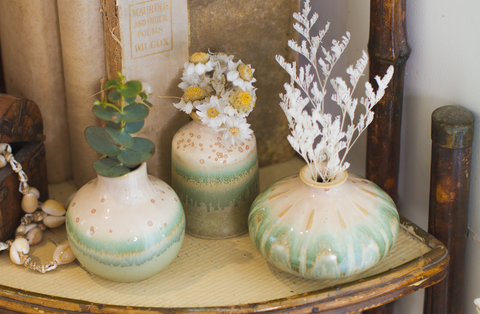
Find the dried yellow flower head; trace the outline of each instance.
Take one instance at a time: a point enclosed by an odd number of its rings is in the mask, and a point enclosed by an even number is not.
[[[236,127],[230,127],[228,130],[233,137],[237,137],[239,134],[239,129]]]
[[[237,69],[239,73],[240,78],[244,80],[245,81],[250,81],[253,79],[253,75],[252,71],[249,66],[248,66],[244,64],[240,64]]]
[[[203,52],[198,52],[193,54],[192,54],[190,58],[190,62],[196,64],[200,63],[205,64],[209,61],[210,58],[208,54]]]
[[[213,118],[218,116],[220,112],[216,109],[214,108],[208,108],[207,111],[207,115],[209,118]]]
[[[237,89],[230,97],[230,103],[232,107],[236,109],[239,113],[245,113],[255,106],[256,97],[255,97],[247,91],[242,91],[241,89]]]
[[[182,97],[185,102],[193,102],[197,100],[202,100],[208,96],[207,92],[203,89],[199,87],[191,87],[187,89]]]

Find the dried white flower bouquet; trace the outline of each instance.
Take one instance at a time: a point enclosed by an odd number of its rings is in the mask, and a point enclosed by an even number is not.
[[[196,52],[190,58],[190,62],[185,62],[181,85],[178,86],[185,92],[180,102],[173,105],[179,109],[192,115],[206,125],[221,133],[223,138],[234,144],[239,143],[251,137],[252,132],[250,125],[246,122],[246,118],[254,108],[256,99],[255,93],[256,89],[251,85],[257,80],[253,77],[254,69],[249,65],[242,64],[241,60],[233,62],[234,55],[228,56],[222,53],[210,53]]]
[[[310,167],[314,180],[321,182],[331,182],[336,175],[349,167],[349,163],[345,162],[345,157],[360,135],[372,121],[374,115],[372,108],[383,97],[385,90],[393,75],[394,68],[390,65],[383,79],[376,75],[375,79],[378,85],[376,94],[369,82],[365,82],[366,96],[359,100],[352,97],[354,90],[368,63],[368,54],[363,50],[362,56],[355,64],[348,67],[346,72],[350,77],[351,89],[340,76],[330,80],[335,92],[331,98],[341,109],[341,114],[332,119],[332,114],[324,112],[324,102],[327,91],[327,85],[332,69],[349,43],[350,35],[347,31],[341,41],[333,40],[331,50],[327,51],[321,44],[330,24],[328,22],[323,30],[320,30],[318,36],[311,37],[309,32],[319,17],[316,12],[309,18],[311,9],[309,0],[306,0],[301,14],[296,12],[292,15],[299,23],[294,24],[294,29],[305,38],[300,45],[294,40],[288,40],[288,46],[295,51],[304,56],[308,61],[306,66],[300,67],[298,75],[295,61],[291,64],[286,62],[282,56],[277,55],[276,60],[287,72],[291,78],[290,84],[285,84],[286,94],[280,94],[281,101],[280,105],[284,111],[289,123],[291,134],[288,139],[293,148],[302,156]],[[359,101],[365,107],[365,113],[360,115],[355,125],[355,112]],[[325,57],[317,59],[317,51],[320,47]],[[323,78],[319,74],[322,70]]]

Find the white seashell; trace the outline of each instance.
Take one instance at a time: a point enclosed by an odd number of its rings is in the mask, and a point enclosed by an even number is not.
[[[26,235],[27,240],[30,245],[35,245],[39,243],[42,240],[43,236],[43,232],[40,228],[36,227],[36,228],[31,229]]]
[[[7,164],[7,162],[4,156],[5,155],[0,155],[0,168],[4,168]]]
[[[64,216],[61,217],[48,215],[43,221],[44,225],[49,228],[55,228],[61,226],[65,221],[66,217]]]
[[[475,306],[476,304],[477,309],[477,313],[480,314],[480,298],[476,298],[474,301]]]
[[[36,197],[33,193],[29,193],[25,195],[24,195],[21,202],[21,206],[24,212],[28,213],[32,213],[36,211],[38,207],[38,201]]]
[[[53,254],[53,261],[57,262],[58,265],[67,264],[75,260],[75,257],[68,243],[60,245],[58,245]]]
[[[64,203],[64,208],[68,208],[68,207],[71,202],[71,201],[76,194],[76,192],[73,192]]]
[[[43,211],[50,215],[57,216],[61,216],[65,215],[66,211],[62,204],[60,202],[50,199],[48,200],[42,204],[42,207],[41,207]]]
[[[13,245],[10,249],[10,258],[13,263],[19,265],[21,264],[21,262],[19,254],[14,248]]]
[[[12,151],[12,149],[10,145],[6,143],[0,143],[0,152],[2,152],[6,149],[4,148],[7,148],[7,151],[11,153]]]
[[[36,227],[40,227],[36,224],[34,223],[32,223],[26,226],[25,234],[26,233],[27,233],[32,229]]]
[[[26,233],[26,226],[22,224],[16,229],[16,232]]]
[[[26,254],[29,252],[30,246],[26,238],[18,238],[13,242],[12,247],[13,249],[14,247],[16,251],[21,252],[24,254]]]
[[[41,223],[38,223],[38,227],[43,231],[47,230],[46,229],[46,227],[43,222],[39,222]]]
[[[10,248],[10,258],[13,263],[19,265],[21,264],[21,260],[19,255],[19,251],[26,255],[29,251],[30,246],[28,242],[25,238],[17,238],[12,244]]]
[[[30,193],[34,194],[37,199],[41,198],[40,197],[40,193],[38,189],[34,187],[29,187],[29,193]]]

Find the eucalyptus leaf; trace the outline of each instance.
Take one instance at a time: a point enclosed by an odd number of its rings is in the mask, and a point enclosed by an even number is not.
[[[130,81],[126,83],[125,88],[121,89],[120,92],[124,97],[133,97],[140,93],[142,88],[142,84],[140,82],[136,81]]]
[[[102,127],[90,126],[85,131],[85,136],[87,141],[90,146],[98,152],[103,155],[117,155],[120,153],[120,149],[110,136],[106,132]]]
[[[118,111],[111,107],[96,106],[93,108],[93,112],[98,118],[109,121],[119,122],[121,114]]]
[[[150,107],[154,107],[153,106],[150,102],[145,99],[144,101],[143,99],[143,103],[148,106]]]
[[[118,177],[130,172],[130,169],[129,169],[116,160],[109,158],[102,158],[93,163],[93,167],[96,172],[101,175],[108,177]]]
[[[130,105],[129,105],[124,108],[124,113],[121,118],[122,121],[129,122],[139,122],[143,120],[147,117],[149,113],[149,109],[143,105],[135,103]]]
[[[127,122],[124,127],[125,131],[129,133],[129,134],[133,134],[138,132],[143,128],[144,124],[144,120],[137,122],[130,123],[132,122]],[[118,130],[119,128],[120,130],[120,123],[116,123],[109,121],[107,121],[107,127],[113,128]]]
[[[108,89],[112,87],[117,87],[115,88],[121,87],[121,83],[119,81],[115,80],[111,80],[107,81],[105,85],[105,89]]]
[[[138,132],[143,128],[144,124],[144,120],[137,122],[126,123],[125,126],[125,131],[126,131],[131,134],[137,133]]]
[[[120,144],[125,147],[131,147],[134,143],[134,141],[132,137],[126,132],[125,133],[125,129],[118,129],[107,127],[106,126],[105,130],[108,135],[116,142]]]
[[[121,126],[121,124],[120,123],[116,123],[112,121],[107,121],[106,124],[107,127],[113,128],[119,130]]]
[[[121,95],[117,90],[118,89],[114,89],[110,91],[108,95],[108,99],[113,102],[117,102],[121,100],[122,93]]]
[[[126,102],[130,104],[131,104],[135,103],[136,97],[125,97],[124,100]]]
[[[134,138],[134,143],[131,147],[127,148],[122,148],[120,154],[117,155],[118,160],[124,164],[131,165],[139,164],[149,159],[154,153],[155,148],[153,143],[147,139],[141,138]]]

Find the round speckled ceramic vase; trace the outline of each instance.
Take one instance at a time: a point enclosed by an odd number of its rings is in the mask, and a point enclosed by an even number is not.
[[[278,268],[299,276],[312,279],[334,279],[350,276],[369,269],[385,257],[392,248],[398,237],[399,225],[399,217],[394,202],[384,191],[371,181],[345,171],[337,176],[334,181],[327,183],[319,183],[313,180],[308,164],[296,175],[288,177],[271,185],[266,191],[259,195],[252,205],[249,217],[249,230],[252,241],[266,260]]]
[[[182,206],[175,192],[163,181],[147,174],[146,163],[143,163],[139,168],[118,178],[110,178],[99,175],[80,189],[70,203],[66,217],[66,228],[68,240],[75,256],[86,269],[97,275],[114,281],[129,282],[142,280],[152,276],[168,265],[177,255],[183,242],[185,230],[185,218]]]
[[[256,145],[256,141],[254,136],[237,145],[233,145],[224,139],[213,129],[194,120],[184,126],[175,134],[172,144],[172,186],[181,199],[186,214],[186,232],[197,237],[215,239],[232,237],[248,232],[247,222],[250,206],[259,192],[259,178]]]

